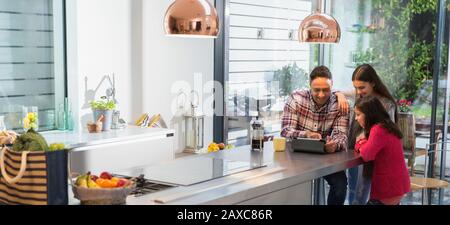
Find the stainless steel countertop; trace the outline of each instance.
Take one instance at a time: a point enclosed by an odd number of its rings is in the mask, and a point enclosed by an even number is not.
[[[95,145],[134,140],[141,138],[147,138],[152,137],[156,138],[160,137],[162,138],[169,134],[174,134],[175,131],[171,129],[153,128],[143,128],[136,126],[132,125],[128,125],[125,129],[112,129],[112,130],[99,133],[90,133],[86,130],[76,131],[57,131],[43,132],[41,133],[46,139],[48,143],[64,143],[67,148],[73,149]]]
[[[325,155],[301,153],[295,153],[288,149],[283,152],[274,152],[272,143],[265,143],[264,150],[262,153],[251,151],[249,146],[245,146],[230,150],[225,150],[209,154],[186,156],[187,157],[222,157],[227,159],[243,161],[248,160],[252,161],[259,160],[263,160],[268,165],[265,167],[235,174],[209,181],[189,186],[181,186],[139,197],[128,196],[127,200],[127,204],[136,205],[146,205],[161,204],[155,202],[155,199],[166,201],[165,204],[234,204],[298,184],[325,176],[363,163],[359,155],[351,151],[346,151]]]

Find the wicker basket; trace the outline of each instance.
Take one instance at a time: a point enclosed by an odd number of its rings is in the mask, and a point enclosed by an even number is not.
[[[82,205],[118,205],[125,204],[127,196],[132,192],[135,187],[135,183],[133,182],[126,187],[114,188],[103,188],[95,189],[91,188],[77,187],[76,185],[72,186],[73,194],[74,192],[74,197],[80,200]]]

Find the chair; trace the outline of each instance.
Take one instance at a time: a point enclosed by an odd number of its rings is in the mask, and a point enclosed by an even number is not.
[[[417,157],[426,155],[426,154],[428,150],[427,148],[420,148],[416,147],[415,150],[415,156],[411,163],[412,164],[411,168],[411,172],[413,176],[415,171],[416,172],[414,165],[415,163],[415,158]],[[428,138],[429,140],[429,132],[425,131],[415,131],[415,134],[416,138],[422,137],[424,138]],[[437,143],[441,140],[442,136],[442,134],[441,130],[435,130],[435,137],[433,141],[433,143]],[[439,146],[437,145],[432,145],[430,146],[434,146],[434,150],[437,151]],[[437,154],[435,154],[434,166],[434,168],[437,160]]]
[[[426,154],[427,150],[426,148],[416,148],[416,137],[422,137],[426,136],[426,132],[420,132],[416,131],[415,126],[415,121],[414,114],[410,113],[400,113],[398,119],[398,125],[403,135],[403,149],[405,158],[407,158],[407,164],[410,171],[410,175],[414,177],[415,171],[415,158]],[[435,134],[435,138],[433,143],[437,143],[441,138],[441,131],[436,129]]]
[[[411,192],[422,190],[422,203],[423,205],[426,201],[428,204],[427,197],[427,190],[430,189],[438,189],[445,188],[449,186],[449,182],[445,180],[437,179],[439,178],[434,178],[434,173],[432,177],[428,177],[428,171],[427,173],[428,168],[427,163],[429,155],[425,153],[424,170],[424,176],[422,177],[412,176],[410,177],[411,185]],[[438,152],[447,151],[445,152],[450,151],[450,150],[440,149],[436,149],[439,147],[434,147],[435,150],[430,151],[429,153],[435,153],[436,157]],[[431,146],[439,146],[439,144],[443,144],[444,142],[437,142],[429,145],[428,144],[426,145],[427,149]],[[450,143],[450,142],[445,142],[446,143]],[[442,176],[445,177],[445,174]],[[445,165],[440,165],[443,166]],[[440,204],[440,199],[439,202]]]

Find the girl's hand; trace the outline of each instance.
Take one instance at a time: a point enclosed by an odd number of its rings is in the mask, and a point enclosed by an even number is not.
[[[335,94],[337,97],[339,108],[340,112],[344,114],[345,115],[349,113],[349,104],[344,94],[340,93],[341,92],[336,92]]]
[[[362,139],[366,139],[365,134],[363,131],[356,139],[356,141],[358,141]]]
[[[360,139],[356,141],[355,147],[355,151],[358,153],[359,153],[361,148],[367,141],[365,138],[364,139]]]
[[[360,146],[364,145],[367,141],[366,139],[361,139],[357,141]]]

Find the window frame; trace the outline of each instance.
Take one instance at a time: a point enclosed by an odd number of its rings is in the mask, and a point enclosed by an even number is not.
[[[223,96],[218,96],[214,93],[215,102],[221,102],[223,111],[220,110],[221,115],[217,115],[217,107],[215,104],[215,111],[213,121],[213,140],[216,142],[221,142],[228,143],[228,131],[229,133],[227,110],[227,99],[228,87],[226,81],[229,81],[229,63],[230,29],[230,0],[215,0],[215,5],[221,23],[219,36],[214,40],[214,80],[220,83],[224,89]],[[319,64],[324,64],[326,49],[323,44],[319,44],[318,58],[311,58],[310,62],[318,60]],[[327,0],[324,0],[323,6],[330,12],[330,7],[326,4]],[[314,1],[311,1],[312,7],[316,7]]]
[[[64,99],[68,96],[67,91],[67,55],[66,22],[66,0],[50,0],[36,3],[48,9],[50,14],[48,20],[52,26],[48,28],[52,30],[50,36],[53,42],[49,42],[50,46],[48,52],[52,53],[52,64],[49,71],[53,79],[47,84],[53,88],[53,97],[50,98],[54,107],[44,112],[49,112],[52,119],[50,119],[48,124],[46,123],[44,127],[39,126],[39,131],[50,131],[58,129],[58,110],[60,105],[64,103]],[[12,106],[13,107],[20,107],[21,105],[16,105],[17,101],[18,100],[10,99],[11,104],[7,104],[6,107]],[[8,129],[13,130],[22,131],[20,127],[15,127],[19,125],[14,122],[13,127],[7,127]],[[26,7],[20,7],[12,14],[21,14],[22,8],[26,11]],[[19,113],[19,111],[10,111],[6,110],[4,114],[15,113]],[[12,80],[17,73],[12,73]],[[21,29],[16,31],[22,31]],[[6,98],[10,98],[8,95]]]

